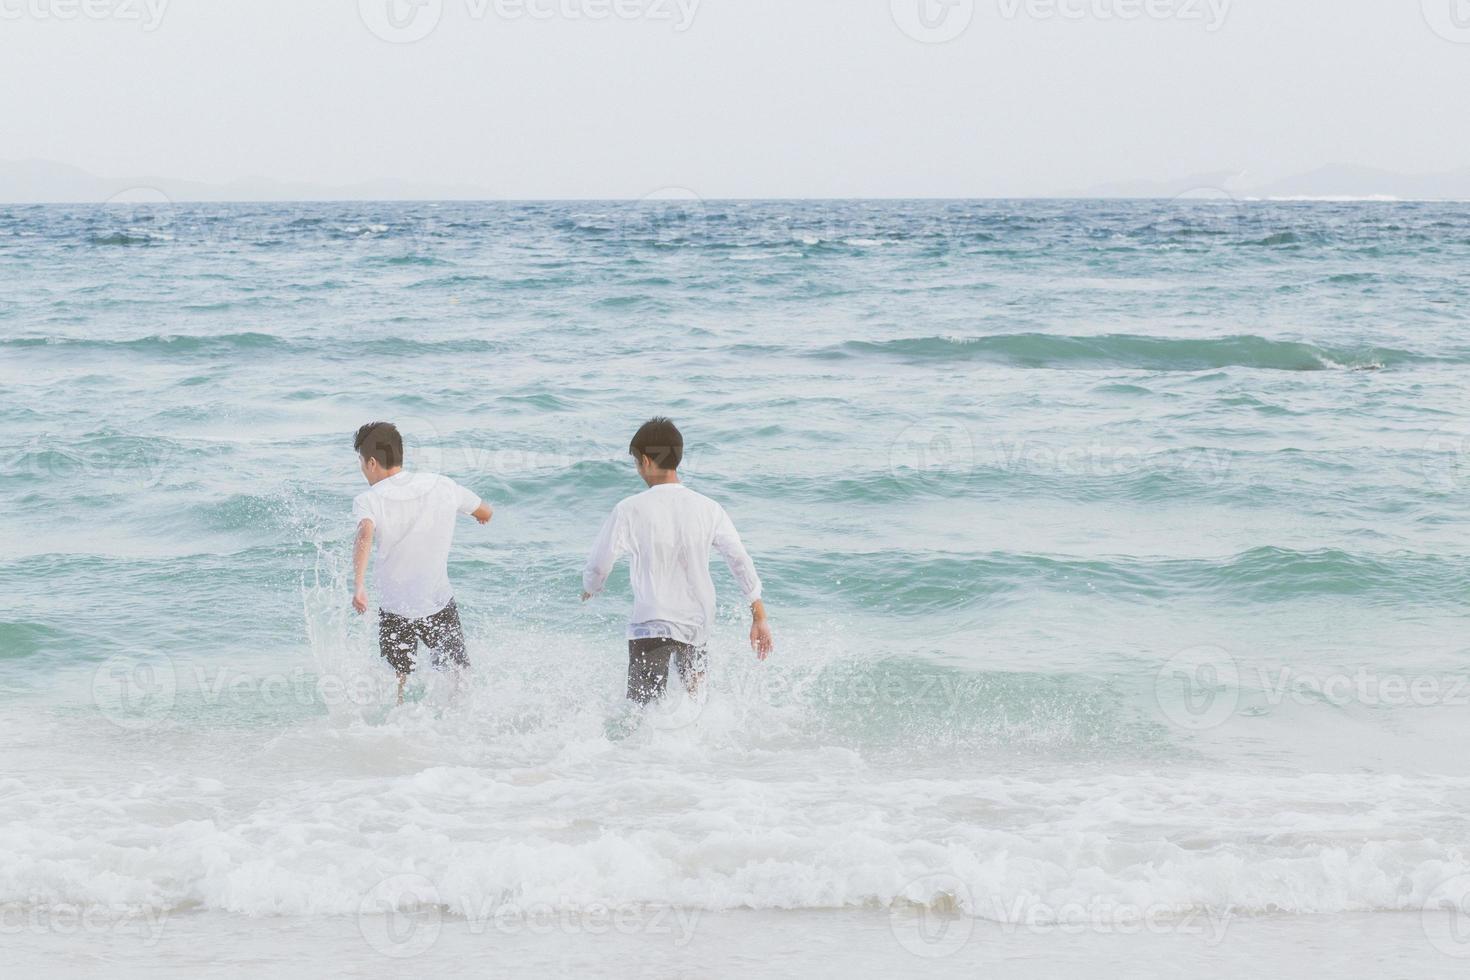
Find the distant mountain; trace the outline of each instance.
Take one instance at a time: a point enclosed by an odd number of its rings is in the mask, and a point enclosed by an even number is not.
[[[1411,200],[1470,200],[1470,168],[1438,174],[1406,175],[1368,167],[1338,165],[1325,167],[1249,190],[1249,196],[1260,198],[1379,198]]]
[[[1136,198],[1159,199],[1181,197],[1231,196],[1240,179],[1239,173],[1235,171],[1218,171],[1169,180],[1135,180],[1114,182],[1097,185],[1076,192],[1059,195],[1063,197],[1090,198]]]
[[[249,201],[422,200],[494,199],[500,195],[481,187],[419,184],[402,180],[382,180],[338,187],[253,177],[217,184],[155,176],[101,178],[80,168],[50,161],[26,160],[0,163],[0,201],[11,203],[100,203],[114,200],[139,203],[153,201],[194,202]]]
[[[1470,201],[1470,168],[1437,174],[1409,175],[1362,166],[1332,165],[1287,178],[1263,184],[1248,184],[1238,172],[1207,173],[1179,179],[1154,181],[1142,180],[1097,185],[1067,196],[1107,198],[1158,198],[1228,196],[1240,199],[1330,199],[1445,200]]]
[[[0,203],[43,203],[284,201],[439,200],[493,200],[505,197],[488,188],[466,185],[434,185],[399,179],[385,179],[344,186],[332,186],[251,176],[219,184],[157,176],[103,178],[74,166],[44,160],[0,161]],[[1361,166],[1333,165],[1281,180],[1252,186],[1239,171],[1208,172],[1170,180],[1133,180],[1108,183],[1052,196],[1086,198],[1382,199],[1470,201],[1470,167],[1440,174],[1408,175]]]

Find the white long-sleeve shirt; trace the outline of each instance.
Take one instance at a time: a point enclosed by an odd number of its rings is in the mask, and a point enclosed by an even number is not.
[[[601,592],[617,559],[629,555],[634,604],[627,637],[666,637],[701,648],[706,644],[715,616],[715,594],[710,572],[711,549],[720,551],[750,604],[761,598],[762,586],[753,563],[723,506],[679,483],[659,485],[619,503],[603,525],[584,571],[584,591],[592,596]]]

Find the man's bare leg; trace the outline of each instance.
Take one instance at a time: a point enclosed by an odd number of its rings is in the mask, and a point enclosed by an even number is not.
[[[702,669],[688,671],[684,676],[685,685],[688,693],[692,698],[697,698],[704,684],[706,675],[706,671]]]
[[[402,706],[405,701],[405,687],[410,675],[400,672],[397,676],[398,683],[397,688],[397,705]]]

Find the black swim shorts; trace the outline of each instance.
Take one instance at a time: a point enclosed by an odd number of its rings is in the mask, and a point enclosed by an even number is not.
[[[469,665],[462,627],[455,602],[451,601],[445,608],[426,618],[415,620],[380,610],[379,633],[381,655],[401,676],[412,673],[416,663],[417,644],[420,640],[431,651],[433,668],[440,669],[450,665],[466,669]]]
[[[667,684],[670,656],[675,657],[680,677],[687,686],[694,679],[705,674],[707,659],[706,650],[666,638],[655,637],[628,640],[629,664],[627,698],[639,704],[648,704],[664,694]]]

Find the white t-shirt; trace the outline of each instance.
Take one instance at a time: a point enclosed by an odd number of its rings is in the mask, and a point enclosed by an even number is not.
[[[375,579],[381,610],[412,619],[421,619],[443,610],[454,597],[446,568],[458,514],[470,515],[482,505],[479,497],[446,477],[433,474],[403,472],[383,480],[354,499],[353,521],[371,520],[375,527],[376,550]]]
[[[715,594],[709,568],[712,549],[720,551],[741,587],[747,603],[761,598],[762,585],[752,562],[725,510],[718,503],[680,484],[664,484],[620,502],[603,525],[584,572],[584,592],[595,595],[601,592],[616,560],[623,555],[629,555],[634,604],[627,637],[666,637],[698,647],[705,646],[714,621]]]

